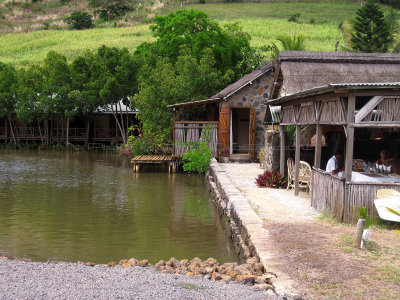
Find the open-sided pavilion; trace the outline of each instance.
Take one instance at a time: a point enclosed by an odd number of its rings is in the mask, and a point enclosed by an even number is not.
[[[284,175],[285,167],[285,125],[296,125],[295,176],[295,195],[299,195],[299,174],[301,126],[315,125],[316,129],[315,153],[312,174],[311,205],[319,210],[330,209],[335,218],[341,221],[352,222],[356,213],[356,208],[366,206],[368,216],[378,216],[373,203],[378,189],[389,188],[400,191],[400,179],[388,176],[372,175],[364,177],[353,171],[353,153],[355,137],[355,130],[363,128],[394,130],[400,128],[400,82],[368,83],[337,83],[309,89],[289,95],[269,100],[268,105],[273,106],[280,106],[281,114],[280,132],[281,136],[280,171]],[[345,169],[343,178],[327,173],[321,169],[321,151],[322,129],[325,125],[342,127],[346,137],[344,164]],[[367,181],[359,180],[360,177],[373,179]]]

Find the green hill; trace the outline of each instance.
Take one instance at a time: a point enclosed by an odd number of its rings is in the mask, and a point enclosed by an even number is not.
[[[257,46],[266,45],[271,42],[275,42],[278,36],[284,34],[303,34],[306,38],[306,50],[333,51],[336,41],[343,41],[339,25],[344,21],[354,16],[359,4],[347,1],[331,1],[327,0],[318,2],[290,2],[286,1],[271,3],[217,3],[184,5],[183,8],[190,9],[190,8],[202,10],[208,13],[210,17],[217,20],[222,24],[229,22],[240,22],[244,30],[252,36],[252,45]],[[13,64],[17,67],[39,62],[44,58],[48,51],[53,50],[64,54],[68,59],[72,59],[87,49],[95,49],[104,44],[110,46],[126,47],[133,52],[139,43],[152,40],[151,32],[148,25],[139,23],[133,24],[134,14],[139,12],[134,12],[117,23],[99,25],[107,28],[97,28],[80,31],[74,31],[65,29],[57,30],[52,29],[29,32],[9,33],[0,35],[0,61]],[[145,13],[147,18],[155,14],[164,14],[176,8],[180,5],[174,4],[152,10],[143,10],[141,14]],[[293,15],[299,13],[298,22],[289,22],[288,19]],[[69,3],[68,11],[69,13],[74,3],[87,3],[74,0]],[[49,4],[51,0],[43,1]]]

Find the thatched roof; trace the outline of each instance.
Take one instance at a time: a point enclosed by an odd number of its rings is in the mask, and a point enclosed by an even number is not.
[[[306,90],[331,84],[340,83],[357,83],[361,82],[366,83],[378,82],[382,83],[389,82],[395,82],[400,80],[400,54],[380,53],[355,53],[333,52],[290,51],[281,51],[278,60],[283,81],[280,87],[279,95],[282,96],[293,94]]]
[[[169,108],[173,108],[191,106],[208,104],[222,101],[243,88],[267,72],[275,67],[275,61],[270,61],[266,63],[255,69],[250,73],[245,75],[241,78],[235,82],[231,84],[218,93],[208,99],[176,104],[168,105]]]

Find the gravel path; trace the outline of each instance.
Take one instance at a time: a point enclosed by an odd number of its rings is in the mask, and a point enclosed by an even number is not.
[[[220,164],[222,168],[226,171],[228,176],[236,187],[241,191],[257,214],[265,221],[276,221],[280,222],[284,219],[286,223],[296,222],[300,220],[314,220],[319,214],[315,209],[310,206],[310,196],[304,192],[300,192],[300,196],[294,196],[293,190],[287,191],[284,189],[278,189],[258,188],[255,182],[256,176],[264,172],[258,163],[234,164],[231,163],[227,164]]]
[[[199,277],[167,274],[157,272],[150,268],[134,267],[125,268],[118,266],[110,268],[104,265],[99,265],[92,267],[79,264],[65,263],[45,263],[29,262],[0,259],[0,299],[9,300],[16,299],[20,300],[25,299],[279,299],[270,292],[258,290],[257,288],[236,284],[223,284]]]

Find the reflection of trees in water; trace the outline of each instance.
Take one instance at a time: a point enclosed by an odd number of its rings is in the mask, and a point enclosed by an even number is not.
[[[22,177],[17,173],[9,180],[0,184],[0,229],[0,251],[13,255],[29,257],[40,260],[90,261],[103,263],[124,258],[148,258],[153,262],[171,257],[190,258],[194,256],[222,256],[232,260],[222,231],[215,211],[208,199],[208,195],[202,178],[183,174],[153,173],[136,173],[134,178],[131,168],[114,167],[115,156],[105,156],[91,153],[73,154],[44,152],[39,155],[26,154],[28,168]],[[16,155],[10,155],[10,165],[20,163],[23,158]]]

